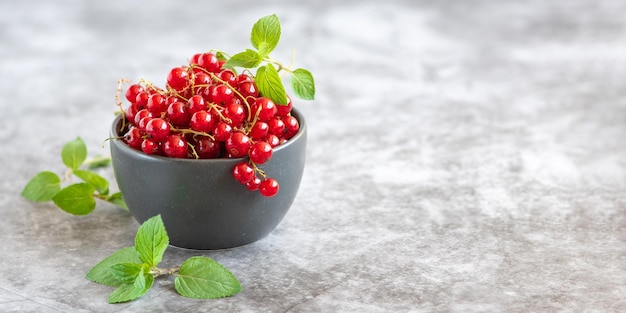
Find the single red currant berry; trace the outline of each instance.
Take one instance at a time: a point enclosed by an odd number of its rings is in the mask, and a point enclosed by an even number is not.
[[[265,141],[269,143],[272,148],[273,148],[280,145],[281,143],[280,138],[277,136],[273,134],[268,134],[265,139]]]
[[[154,115],[152,116],[159,116],[159,115],[167,110],[167,106],[165,97],[160,94],[156,93],[149,96],[147,100],[146,108]]]
[[[255,172],[253,167],[249,164],[246,162],[240,162],[235,165],[235,166],[232,171],[232,174],[234,178],[242,184],[245,184],[252,180],[255,176]]]
[[[193,55],[189,62],[190,65],[197,65],[199,60],[199,58],[201,55],[201,53],[197,53]]]
[[[275,179],[271,178],[266,178],[261,182],[259,186],[259,190],[262,195],[266,197],[270,197],[274,196],[278,193],[279,189],[279,185],[277,181]]]
[[[254,82],[254,79],[253,81],[252,77],[245,73],[241,73],[243,74],[239,74],[236,78],[236,84],[238,85],[245,82]]]
[[[125,112],[126,117],[129,122],[129,123],[134,124],[134,120],[135,116],[140,109],[136,103],[131,103],[127,110]]]
[[[277,115],[283,117],[281,116],[285,116],[289,115],[292,109],[292,101],[290,97],[288,95],[287,98],[288,101],[286,105],[282,105],[278,104],[277,107]]]
[[[141,132],[139,128],[133,126],[132,125],[126,133],[125,133],[123,137],[123,141],[131,147],[137,149],[141,149],[141,145],[143,140]]]
[[[167,85],[173,89],[177,91],[182,91],[187,87],[188,83],[188,73],[185,68],[180,67],[176,67],[171,69],[167,77]]]
[[[150,139],[144,139],[141,144],[141,149],[144,153],[152,155],[153,154],[159,154],[160,149],[158,141],[157,141]]]
[[[208,133],[214,130],[215,127],[218,120],[216,116],[210,113],[205,110],[201,110],[194,113],[191,118],[190,123],[191,128],[197,131]]]
[[[260,140],[266,137],[268,133],[269,129],[268,123],[260,121],[256,121],[254,125],[251,128],[248,135],[254,140]]]
[[[166,116],[174,125],[183,126],[189,124],[190,115],[187,107],[185,103],[179,101],[173,103],[169,105],[166,112]]]
[[[150,117],[152,116],[150,112],[146,109],[140,109],[134,116],[133,121],[135,125],[139,125],[140,121],[145,117]]]
[[[251,97],[256,98],[259,96],[259,93],[257,85],[252,81],[245,81],[240,83],[237,87],[237,89],[241,95],[245,98]]]
[[[144,88],[141,85],[137,84],[132,84],[134,85],[130,85],[126,91],[125,96],[127,100],[131,103],[133,103],[137,100],[135,100],[138,93],[143,92],[144,92]]]
[[[178,97],[174,96],[167,96],[165,100],[167,108],[168,106],[175,102],[179,102],[181,100]]]
[[[236,158],[242,157],[246,155],[250,149],[251,143],[250,138],[246,135],[241,132],[235,132],[230,135],[230,137],[226,140],[225,145],[227,151],[231,157]]]
[[[219,84],[214,87],[211,91],[211,101],[218,104],[222,104],[227,103],[234,97],[234,93],[231,88],[226,85],[223,84]]]
[[[187,104],[189,114],[192,114],[201,110],[207,109],[206,108],[206,104],[204,98],[200,95],[195,95],[191,97],[188,99]]]
[[[226,117],[231,120],[231,125],[235,127],[237,127],[241,125],[245,119],[246,117],[245,107],[237,102],[231,102],[226,105],[223,114],[224,112],[225,118]]]
[[[194,80],[194,86],[199,87],[203,86],[205,87],[211,84],[212,80],[210,75],[204,72],[197,72],[193,74]]]
[[[183,158],[187,156],[187,142],[184,137],[176,134],[170,134],[163,142],[163,151],[166,156],[174,158]]]
[[[289,139],[296,135],[299,129],[299,123],[297,119],[295,117],[290,115],[290,116],[283,117],[283,121],[285,124],[285,132],[283,137],[286,139]]]
[[[224,82],[229,84],[231,86],[235,86],[237,83],[237,76],[233,71],[229,69],[224,69],[226,70],[223,70],[217,75],[220,80]]]
[[[147,136],[155,141],[161,141],[167,138],[170,133],[170,127],[169,123],[165,120],[161,118],[153,118],[149,121],[148,121],[145,127]]]
[[[146,108],[147,102],[150,95],[148,92],[142,91],[144,92],[139,92],[136,96],[134,103],[136,103],[139,108]]]
[[[213,129],[213,135],[216,141],[224,141],[228,140],[233,132],[233,129],[231,125],[225,122],[221,121],[216,124],[214,131]]]
[[[271,158],[273,153],[273,149],[271,145],[267,142],[263,141],[258,141],[252,145],[250,149],[248,154],[251,161],[257,164],[263,164],[267,162]]]
[[[264,97],[259,97],[261,98],[257,98],[252,106],[252,110],[254,114],[258,114],[258,120],[264,121],[266,122],[276,115],[277,110],[276,106],[274,102],[268,98]]]
[[[282,119],[281,119],[277,116],[272,118],[268,121],[269,133],[275,135],[279,137],[283,136],[283,134],[285,131],[285,125]]]
[[[246,188],[251,191],[255,191],[258,190],[261,183],[262,182],[260,178],[255,176],[253,179],[246,183]]]
[[[146,116],[142,118],[137,125],[144,135],[145,133],[146,135],[146,126],[148,123],[148,122],[152,120],[152,117],[150,116]]]
[[[209,159],[216,158],[220,155],[221,151],[221,144],[211,139],[210,137],[203,136],[196,140],[195,150],[199,158],[204,159]]]
[[[220,67],[219,61],[215,54],[211,53],[202,53],[198,58],[198,65],[203,68],[209,72],[215,73],[219,72],[221,65]]]

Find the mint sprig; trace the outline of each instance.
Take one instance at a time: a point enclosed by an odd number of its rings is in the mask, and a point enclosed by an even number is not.
[[[310,71],[302,68],[298,68],[294,70],[271,57],[270,54],[276,47],[280,39],[281,33],[281,26],[279,18],[274,14],[263,17],[256,22],[253,26],[250,37],[250,41],[254,49],[247,49],[228,58],[225,57],[225,53],[218,51],[219,55],[223,56],[226,61],[223,67],[228,68],[240,67],[246,69],[252,69],[257,68],[255,77],[260,93],[274,102],[279,105],[284,105],[288,104],[287,95],[279,73],[282,71],[290,75],[290,85],[293,92],[298,98],[305,100],[313,100],[315,96],[315,85],[313,76]]]
[[[200,256],[191,257],[182,263],[179,267],[165,268],[158,267],[169,243],[169,239],[161,216],[157,215],[147,220],[139,227],[135,239],[135,246],[120,249],[101,261],[88,272],[85,277],[92,281],[117,288],[108,296],[108,303],[117,303],[130,301],[139,298],[149,291],[158,277],[165,275],[174,276],[174,288],[182,296],[199,299],[208,299],[232,296],[242,290],[240,283],[232,273],[222,265],[211,258]]]
[[[87,158],[88,153],[85,143],[79,136],[63,146],[61,154],[62,162],[67,168],[63,179],[51,171],[42,171],[35,175],[26,185],[20,194],[25,198],[35,202],[42,202],[53,201],[55,205],[64,211],[76,215],[85,215],[90,213],[96,208],[96,199],[98,199],[112,203],[122,208],[127,209],[126,205],[120,192],[110,193],[108,181],[92,170],[110,164],[110,157],[99,157],[89,160]],[[74,176],[78,178],[83,182],[72,183],[70,179]]]

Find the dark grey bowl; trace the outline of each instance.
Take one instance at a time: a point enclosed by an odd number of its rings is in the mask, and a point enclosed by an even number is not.
[[[243,159],[177,159],[158,156],[151,156],[127,146],[122,140],[110,140],[112,163],[117,184],[132,215],[140,223],[160,213],[170,238],[170,245],[192,249],[223,249],[245,245],[264,238],[279,224],[293,203],[299,187],[304,169],[307,134],[306,121],[294,107],[292,114],[298,119],[300,126],[299,132],[287,142],[276,148],[270,161],[260,166],[269,176],[275,178],[281,184],[277,196],[267,198],[256,192],[249,191],[232,177],[231,171],[236,163]],[[119,137],[118,128],[121,116],[117,116],[112,125],[112,137]]]

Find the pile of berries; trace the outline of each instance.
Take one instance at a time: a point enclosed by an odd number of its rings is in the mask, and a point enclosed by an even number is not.
[[[165,89],[159,88],[144,80],[129,86],[125,93],[125,97],[130,103],[125,110],[119,98],[117,103],[127,119],[122,140],[131,147],[148,154],[179,158],[209,159],[214,158],[245,158],[232,169],[233,177],[252,191],[258,190],[262,195],[272,197],[278,192],[279,186],[276,180],[267,176],[257,165],[267,162],[272,156],[273,148],[282,144],[294,136],[299,130],[299,122],[291,113],[292,104],[289,96],[287,105],[275,104],[272,100],[260,94],[253,75],[245,72],[237,74],[232,70],[223,68],[224,61],[219,59],[214,52],[195,54],[186,66],[172,68],[167,77]]]

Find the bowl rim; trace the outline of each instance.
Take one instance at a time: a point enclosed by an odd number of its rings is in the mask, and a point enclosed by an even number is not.
[[[216,158],[204,159],[182,158],[174,158],[158,155],[150,155],[138,150],[132,148],[120,140],[122,139],[117,132],[117,126],[121,119],[122,114],[117,114],[113,120],[110,131],[111,133],[111,143],[116,145],[126,153],[132,154],[147,160],[159,162],[173,162],[204,163],[225,163],[244,160],[248,158],[247,156],[236,158]],[[287,148],[300,138],[304,136],[307,126],[304,118],[301,112],[296,108],[292,106],[291,114],[298,120],[299,126],[298,132],[291,138],[284,143],[274,148],[272,152],[276,153]]]

